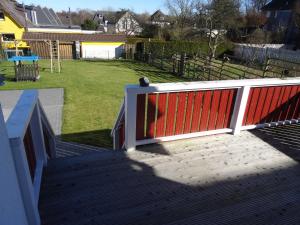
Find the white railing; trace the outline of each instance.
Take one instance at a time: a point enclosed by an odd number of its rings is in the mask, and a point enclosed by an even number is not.
[[[3,119],[2,110],[0,110],[0,120],[1,118],[0,131],[6,135],[1,137],[1,144],[3,140],[6,144],[3,146],[2,154],[6,154],[6,158],[9,158],[13,163],[7,164],[4,158],[0,157],[1,163],[1,172],[6,172],[7,179],[16,180],[18,183],[7,185],[7,188],[16,189],[16,194],[18,201],[11,199],[11,203],[17,208],[12,211],[9,207],[2,211],[4,215],[0,215],[0,224],[20,224],[37,225],[41,224],[38,208],[39,195],[43,169],[47,164],[48,157],[55,157],[55,138],[53,135],[52,129],[44,113],[41,105],[38,99],[38,92],[35,90],[24,91],[5,124]],[[0,198],[8,194],[5,191],[0,193]],[[20,209],[22,216],[18,217],[17,209]],[[47,151],[45,142],[49,143]],[[7,204],[0,204],[7,208]],[[49,135],[44,135],[46,130]],[[17,222],[21,218],[22,222]],[[47,152],[52,153],[48,156]],[[49,138],[49,140],[44,139]]]
[[[213,81],[174,83],[152,84],[148,87],[141,87],[138,85],[128,85],[125,89],[125,104],[124,108],[125,114],[125,129],[124,134],[125,136],[124,141],[126,150],[134,150],[137,146],[152,143],[182,139],[229,132],[237,134],[242,130],[251,129],[263,126],[266,124],[254,124],[249,126],[243,125],[243,120],[245,113],[248,100],[250,97],[250,89],[256,87],[266,87],[296,85],[300,85],[300,78],[294,78],[290,79],[262,79],[240,80]],[[138,95],[161,94],[180,93],[185,92],[183,93],[202,91],[207,91],[211,90],[216,91],[226,90],[224,89],[230,89],[235,91],[236,95],[234,98],[234,105],[232,113],[230,115],[230,126],[219,129],[210,130],[198,132],[190,132],[171,135],[166,135],[158,137],[144,138],[141,140],[137,140],[137,107],[142,107],[136,103]],[[156,109],[155,113],[157,119],[157,102],[158,96],[157,96],[155,105]],[[282,123],[286,121],[280,121],[271,124],[274,125]],[[187,112],[187,104],[185,104],[184,112]],[[299,122],[299,119],[287,122]],[[148,128],[145,128],[146,133]],[[143,128],[141,132],[144,133]],[[142,123],[144,123],[142,118]]]
[[[125,112],[125,104],[124,99],[121,104],[121,106],[116,120],[114,124],[113,128],[111,132],[111,137],[113,137],[113,149],[122,149],[124,147],[122,143],[120,143],[120,125],[122,124],[122,120],[124,120]]]

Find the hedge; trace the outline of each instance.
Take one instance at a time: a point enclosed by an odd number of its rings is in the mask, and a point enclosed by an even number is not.
[[[145,53],[149,53],[150,52],[155,55],[158,56],[164,55],[165,56],[171,56],[174,54],[178,54],[185,53],[188,55],[205,54],[205,55],[209,52],[208,45],[208,41],[206,40],[192,41],[163,41],[155,39],[135,38],[131,38],[126,42],[130,44],[143,43],[144,43]],[[217,49],[217,53],[216,55],[218,56],[229,50],[231,50],[233,45],[229,42],[223,42]]]

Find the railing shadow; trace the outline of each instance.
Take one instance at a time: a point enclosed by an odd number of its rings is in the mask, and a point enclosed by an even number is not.
[[[52,224],[79,225],[87,224],[142,225],[171,224],[252,224],[297,224],[299,220],[300,197],[298,191],[300,184],[299,173],[300,165],[286,157],[269,158],[263,154],[272,154],[273,149],[259,149],[252,153],[244,147],[240,149],[223,148],[223,150],[217,149],[197,149],[193,151],[177,149],[179,152],[166,155],[157,154],[157,145],[153,145],[148,152],[138,152],[131,154],[120,151],[113,151],[91,154],[81,157],[76,157],[67,161],[60,160],[49,167],[45,174],[39,207],[44,225]]]
[[[258,137],[274,147],[283,153],[287,155],[295,160],[300,161],[300,122],[296,123],[290,124],[286,121],[291,121],[297,119],[299,113],[299,109],[297,109],[297,101],[299,106],[300,93],[278,106],[271,112],[259,121],[260,124],[265,124],[264,128],[257,129],[250,131]],[[284,125],[275,126],[271,126],[273,122],[277,123],[279,121],[285,121]]]
[[[299,123],[297,124],[284,125],[273,127],[267,127],[259,129],[253,130],[251,132],[264,141],[295,160],[300,161],[300,125]]]

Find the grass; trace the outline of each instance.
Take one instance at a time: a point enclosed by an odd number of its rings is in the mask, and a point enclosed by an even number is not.
[[[147,76],[152,83],[181,81],[180,78],[175,77],[169,73],[160,70],[145,64],[127,61],[63,61],[62,65],[63,69],[61,74],[55,73],[51,74],[49,70],[49,61],[40,61],[41,71],[41,77],[39,81],[35,82],[16,82],[13,80],[14,72],[12,63],[6,62],[0,63],[0,74],[4,74],[6,78],[6,85],[0,88],[0,90],[27,89],[54,88],[64,88],[65,97],[64,102],[63,122],[62,135],[63,140],[76,142],[104,147],[112,147],[112,141],[110,137],[110,131],[116,118],[121,103],[124,96],[124,85],[138,83],[138,79],[143,76]]]

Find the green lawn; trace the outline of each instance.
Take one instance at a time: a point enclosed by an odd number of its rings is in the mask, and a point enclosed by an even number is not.
[[[171,82],[182,81],[170,74],[144,64],[126,61],[63,61],[62,65],[63,69],[61,74],[55,73],[51,74],[49,70],[49,61],[41,61],[41,77],[39,81],[35,82],[19,82],[17,83],[13,81],[14,73],[12,63],[4,62],[0,63],[0,74],[4,74],[7,79],[6,85],[0,88],[0,90],[25,89],[46,88],[55,88],[59,87],[64,88],[65,94],[65,99],[62,134],[62,138],[67,141],[72,141],[104,147],[112,147],[112,141],[110,137],[110,131],[116,118],[120,105],[124,95],[124,85],[138,83],[138,79],[143,76],[147,76],[152,83],[163,82]]]

